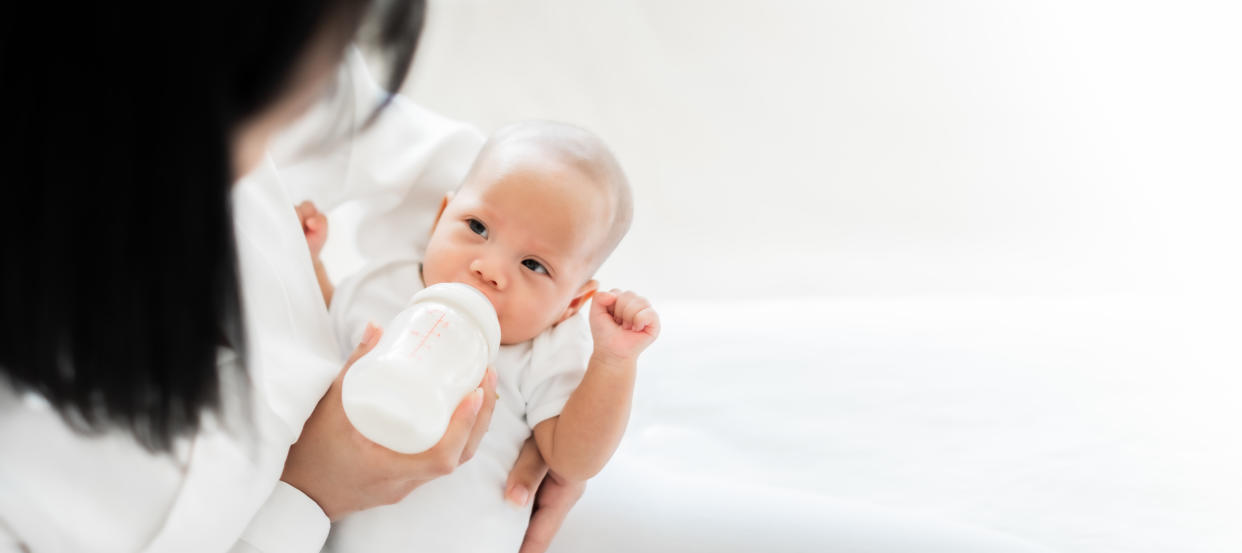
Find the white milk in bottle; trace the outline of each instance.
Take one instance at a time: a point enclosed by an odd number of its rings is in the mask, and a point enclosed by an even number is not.
[[[342,383],[342,400],[345,413],[352,425],[367,438],[385,447],[401,453],[418,453],[433,447],[444,434],[452,414],[464,397],[479,385],[488,365],[499,351],[500,329],[495,310],[484,294],[469,285],[456,283],[435,284],[415,294],[406,308],[388,323],[378,344],[347,371]]]

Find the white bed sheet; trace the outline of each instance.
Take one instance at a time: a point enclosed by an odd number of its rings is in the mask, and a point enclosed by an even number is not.
[[[617,508],[639,510],[659,497],[630,498],[636,476],[695,483],[691,490],[741,484],[768,496],[803,498],[760,507],[755,520],[786,510],[802,518],[822,516],[826,528],[851,508],[895,510],[1014,535],[1064,553],[1242,552],[1242,449],[1239,438],[1242,386],[1237,309],[1221,301],[1148,298],[992,298],[822,299],[658,303],[664,324],[662,337],[643,357],[631,427],[612,465],[596,479],[554,546],[593,544],[592,550],[628,550],[624,543],[602,543]],[[690,538],[711,531],[720,498],[705,492],[700,500],[676,497]],[[799,536],[779,535],[771,543],[798,543]],[[807,501],[807,497],[824,499],[821,513]],[[803,526],[808,535],[818,531],[814,523]]]

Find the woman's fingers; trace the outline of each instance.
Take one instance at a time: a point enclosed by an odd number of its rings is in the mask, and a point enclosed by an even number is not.
[[[529,501],[542,482],[548,470],[547,464],[540,453],[535,439],[532,435],[524,443],[517,460],[507,479],[504,491],[505,500],[517,507],[524,507]]]
[[[361,357],[372,350],[378,342],[382,335],[383,329],[368,321],[361,340],[344,365],[338,376],[338,379]]]
[[[538,492],[534,509],[519,553],[542,553],[546,552],[553,538],[562,525],[568,513],[585,491],[585,481],[567,481],[550,472],[543,482]]]
[[[488,420],[495,403],[495,383],[493,378],[485,376],[482,385],[466,395],[459,404],[450,421],[445,434],[438,443],[425,453],[414,456],[428,456],[432,458],[431,468],[433,477],[451,473],[460,464],[467,445],[473,439],[477,442],[486,431],[486,427],[478,424],[481,415],[486,408],[486,416]]]
[[[281,478],[313,499],[333,521],[358,510],[396,502],[422,483],[452,472],[476,450],[489,422],[495,403],[496,376],[494,371],[488,370],[480,387],[468,394],[457,406],[444,436],[436,446],[423,453],[407,455],[392,451],[370,441],[353,429],[343,411],[340,394],[342,376],[357,360],[375,347],[383,333],[381,329],[369,323],[360,342],[334,382],[308,419],[297,442],[290,449]]]
[[[438,462],[433,467],[434,475],[445,475],[451,473],[460,463],[461,454],[470,438],[474,426],[485,401],[483,388],[476,388],[463,399],[454,413],[445,434],[439,442],[429,451]]]
[[[484,403],[473,426],[468,440],[462,451],[459,462],[463,463],[472,458],[490,425],[490,421],[495,407],[495,403],[498,398],[495,391],[497,383],[497,373],[489,367],[480,386],[483,390],[484,398]]]

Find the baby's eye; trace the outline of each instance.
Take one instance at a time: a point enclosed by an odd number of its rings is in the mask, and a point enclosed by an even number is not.
[[[485,238],[488,236],[488,231],[485,225],[476,219],[471,218],[467,220],[467,224],[472,232]]]
[[[527,259],[522,261],[523,266],[538,274],[548,274],[547,270],[542,264],[535,260],[531,259]]]

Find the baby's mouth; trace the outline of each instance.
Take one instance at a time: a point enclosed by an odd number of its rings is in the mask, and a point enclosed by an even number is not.
[[[503,319],[503,314],[493,294],[485,287],[480,285],[477,279],[457,279],[456,282],[470,286],[481,293],[489,301],[496,313],[498,319]]]

